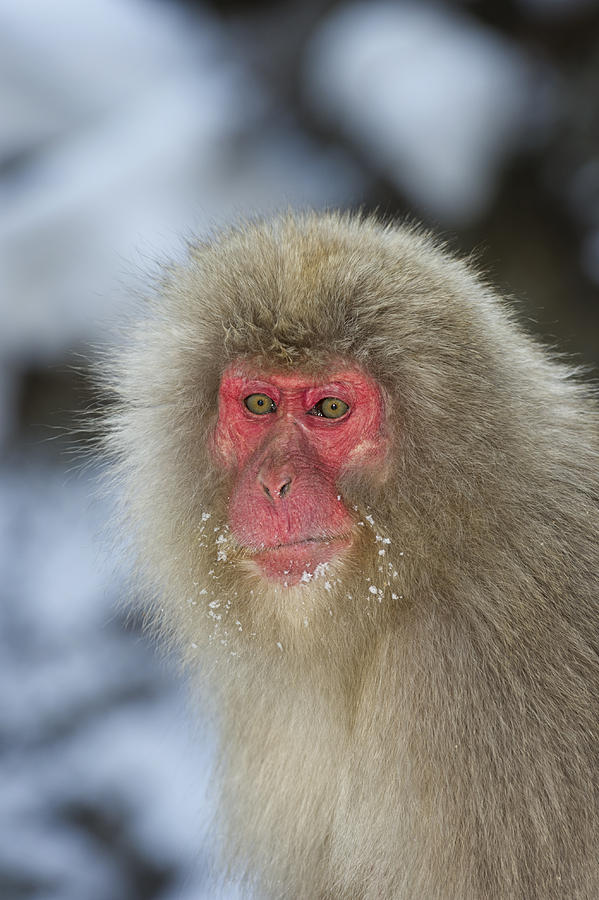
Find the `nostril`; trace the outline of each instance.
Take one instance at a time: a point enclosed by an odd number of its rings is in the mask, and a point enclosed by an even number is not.
[[[289,493],[291,488],[292,478],[285,475],[283,476],[269,478],[261,477],[259,480],[265,495],[271,500],[275,500],[285,498]]]

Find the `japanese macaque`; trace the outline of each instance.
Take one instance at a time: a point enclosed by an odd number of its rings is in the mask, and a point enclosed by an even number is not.
[[[599,799],[598,416],[593,394],[519,328],[506,306],[472,269],[418,230],[386,226],[369,217],[305,214],[235,228],[190,249],[187,263],[169,268],[111,371],[110,381],[118,396],[108,439],[121,481],[128,526],[134,531],[149,618],[172,644],[217,711],[220,723],[218,831],[231,873],[245,877],[247,896],[309,900],[596,900],[599,895]]]

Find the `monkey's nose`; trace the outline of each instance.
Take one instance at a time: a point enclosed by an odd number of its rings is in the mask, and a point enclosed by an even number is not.
[[[262,473],[259,477],[259,481],[266,496],[273,500],[281,499],[289,494],[291,488],[292,478],[289,474],[270,473],[266,475]]]

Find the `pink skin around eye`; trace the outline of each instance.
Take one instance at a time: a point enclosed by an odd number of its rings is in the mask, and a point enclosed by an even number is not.
[[[318,566],[331,561],[351,547],[354,521],[339,495],[337,482],[341,473],[350,468],[379,468],[385,459],[388,445],[384,423],[384,404],[381,390],[373,379],[358,370],[340,366],[318,379],[300,374],[266,373],[242,363],[231,365],[223,375],[219,396],[219,416],[212,445],[218,460],[232,473],[234,480],[229,507],[229,521],[233,537],[250,552],[259,572],[269,579],[290,585],[312,575]],[[348,405],[348,411],[336,420],[314,415],[310,411],[325,397],[335,397]],[[251,394],[264,394],[274,401],[275,411],[259,415],[248,410],[244,401]]]

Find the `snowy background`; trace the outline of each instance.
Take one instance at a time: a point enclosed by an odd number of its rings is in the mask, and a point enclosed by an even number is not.
[[[80,466],[85,437],[77,431],[77,413],[96,401],[87,371],[94,345],[110,342],[121,311],[157,261],[181,254],[183,239],[242,215],[294,206],[378,208],[384,215],[415,216],[450,237],[457,250],[475,250],[499,286],[516,296],[530,327],[592,369],[599,363],[599,4],[590,0],[476,0],[448,3],[408,0],[177,3],[164,0],[0,0],[0,732],[0,897],[4,900],[201,900],[216,897],[206,878],[212,855],[206,833],[212,736],[207,723],[190,724],[183,687],[120,607],[127,569],[106,538],[111,499],[97,495],[97,468]],[[218,896],[238,896],[233,886]]]

